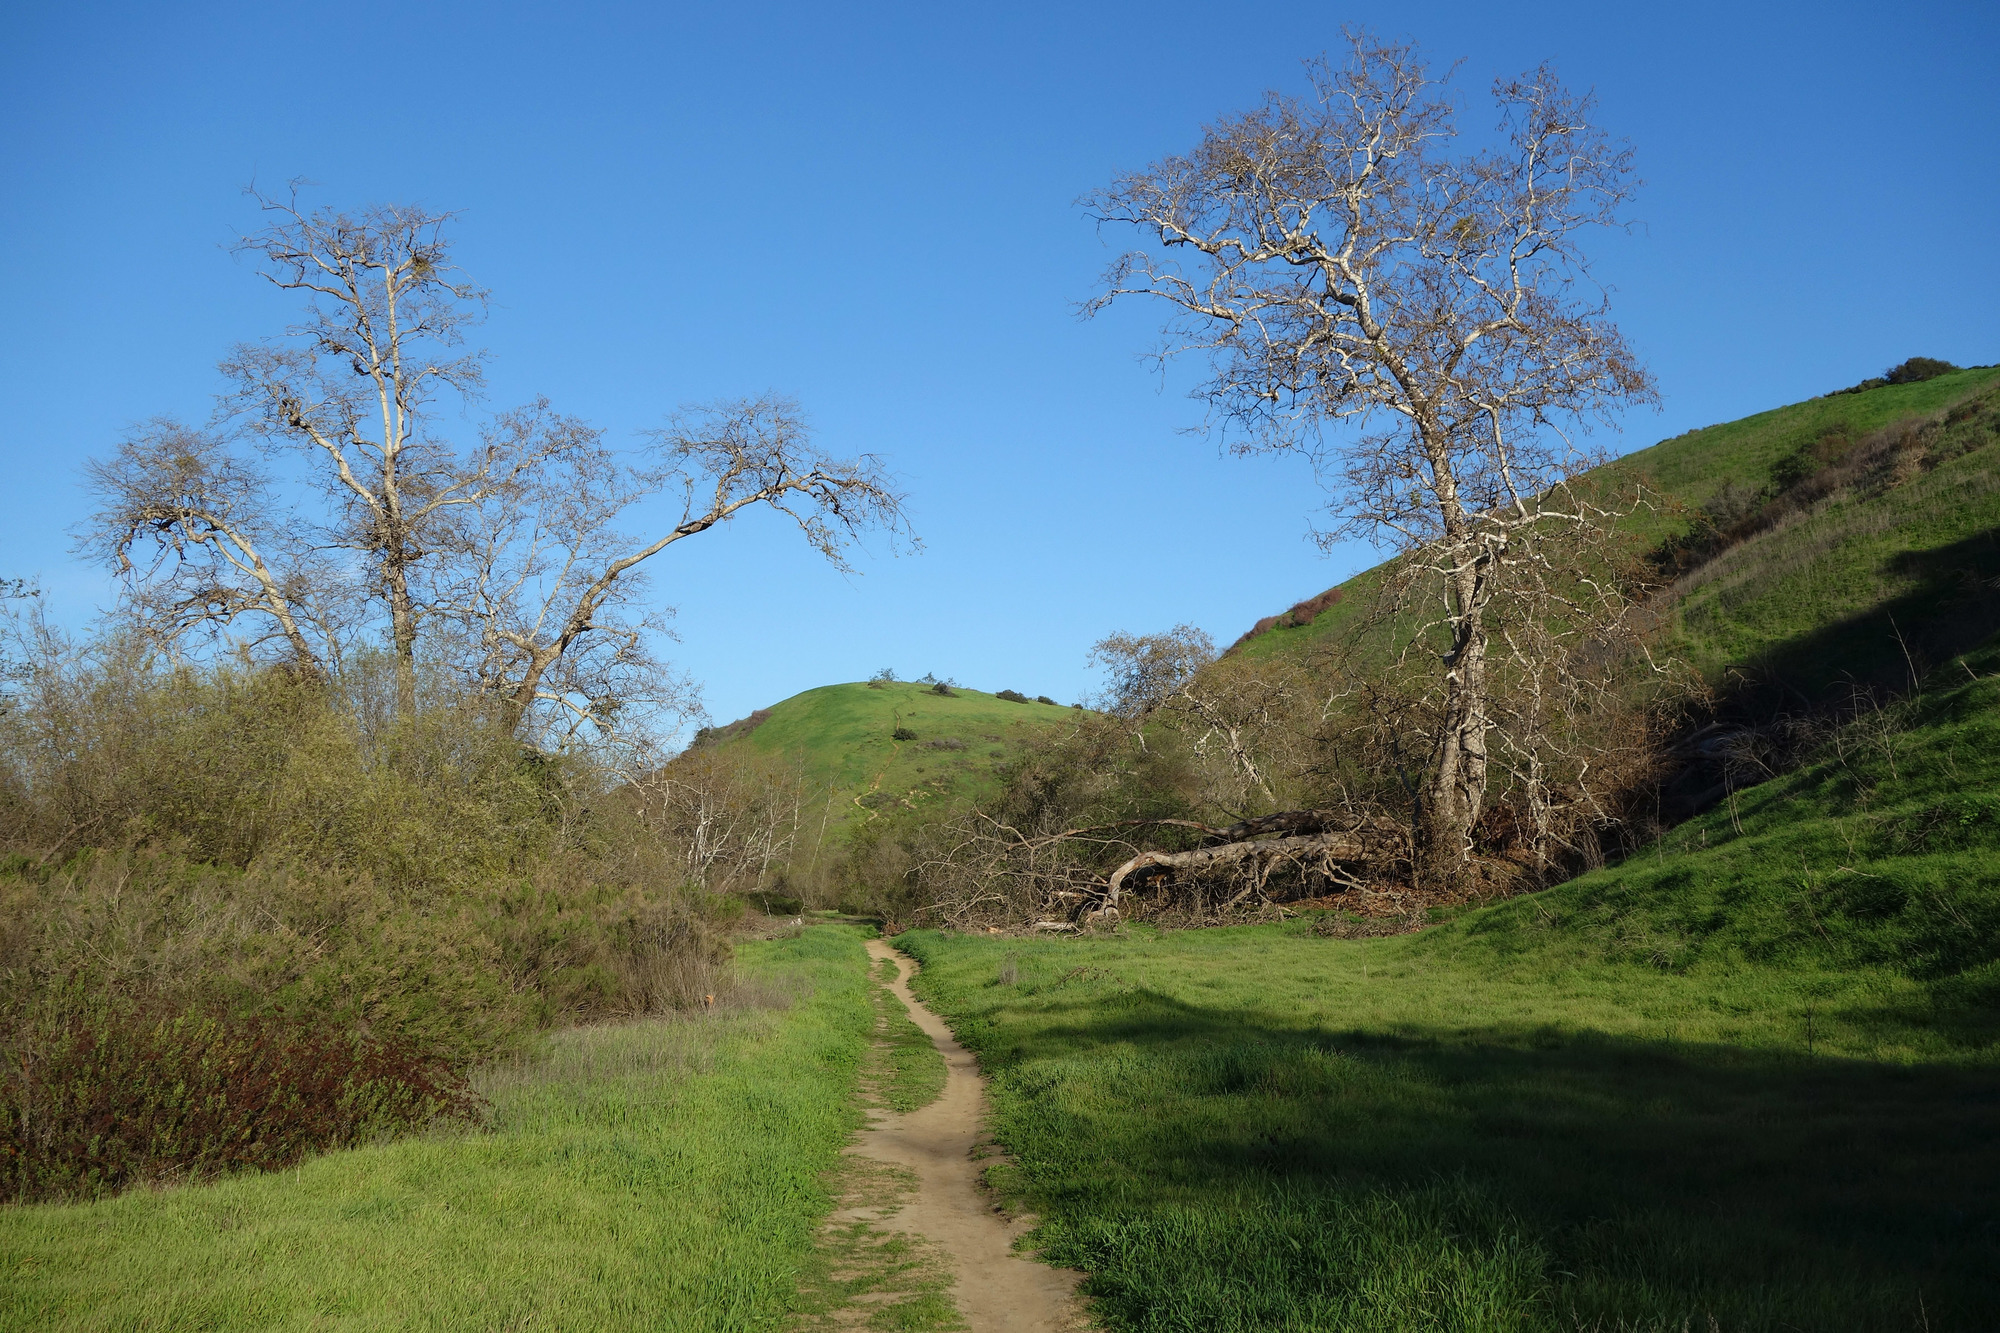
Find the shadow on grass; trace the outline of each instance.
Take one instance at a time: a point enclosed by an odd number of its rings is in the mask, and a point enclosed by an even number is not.
[[[1735,679],[1734,694],[1724,705],[1746,717],[1757,717],[1805,702],[1813,707],[1846,706],[1854,689],[1872,689],[1891,695],[1902,693],[1931,670],[1987,643],[2000,628],[2000,529],[1989,529],[1944,546],[1898,553],[1883,561],[1882,575],[1909,585],[1906,591],[1873,607],[1786,640],[1765,651]]]
[[[1849,1328],[1994,1327],[2000,1314],[2000,1074],[1988,1070],[1904,1067],[1547,1030],[1495,1031],[1475,1036],[1306,1029],[1240,1011],[1207,1009],[1154,992],[1128,990],[1109,997],[1042,997],[1031,1045],[1009,1048],[1007,1020],[982,1034],[1023,1187],[1051,1220],[1055,1257],[1087,1267],[1110,1314],[1125,1327],[1681,1328]]]

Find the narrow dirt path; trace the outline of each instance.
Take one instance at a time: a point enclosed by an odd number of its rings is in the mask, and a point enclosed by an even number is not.
[[[911,993],[907,983],[915,965],[880,939],[867,942],[872,957],[893,962],[898,972],[890,989],[946,1060],[947,1080],[943,1093],[931,1104],[910,1113],[872,1112],[854,1152],[915,1175],[918,1187],[895,1216],[881,1224],[928,1240],[948,1253],[956,1281],[951,1295],[973,1333],[1060,1333],[1083,1328],[1075,1293],[1081,1275],[1023,1258],[1011,1248],[1026,1224],[1004,1220],[981,1188],[975,1152],[986,1107],[983,1082],[973,1058],[953,1037],[947,1027]]]

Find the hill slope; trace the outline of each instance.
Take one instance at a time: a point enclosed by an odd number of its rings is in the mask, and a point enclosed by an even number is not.
[[[1388,938],[1326,938],[1359,923],[1314,914],[1277,924],[1170,933],[1132,927],[1070,940],[914,931],[899,941],[925,965],[918,981],[992,1077],[1001,1196],[1046,1220],[1037,1240],[1052,1259],[1087,1271],[1100,1318],[1109,1329],[1602,1330],[1992,1328],[2000,1318],[2000,1157],[1990,1125],[2000,1098],[2000,650],[1949,661],[1918,697],[1850,723],[1819,762],[1741,793],[1618,866]]]
[[[1040,702],[1019,702],[955,686],[947,696],[917,682],[835,684],[806,691],[771,707],[754,727],[740,725],[720,742],[800,764],[808,778],[826,784],[833,792],[828,832],[897,808],[935,807],[973,799],[993,789],[993,772],[1038,731],[1070,722],[1074,709]]]
[[[1675,609],[1676,649],[1714,683],[1738,669],[1812,696],[1846,678],[1887,673],[1907,684],[1906,648],[1936,663],[1971,648],[2000,625],[1980,586],[2000,569],[2000,553],[1985,536],[2000,525],[2000,367],[1964,369],[1917,383],[1830,395],[1684,434],[1618,459],[1604,470],[1609,479],[1641,481],[1661,502],[1628,523],[1636,540],[1680,561],[1683,572],[1667,594]],[[1239,650],[1251,656],[1303,652],[1360,631],[1381,567],[1356,575],[1297,625],[1280,622],[1243,640]],[[1716,529],[1756,528],[1718,546]],[[1846,483],[1815,495],[1838,475]]]

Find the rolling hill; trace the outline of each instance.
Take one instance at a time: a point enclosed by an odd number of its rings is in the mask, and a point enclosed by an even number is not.
[[[840,683],[806,691],[718,731],[708,743],[737,747],[798,763],[812,780],[825,784],[833,794],[828,834],[897,809],[935,808],[974,799],[992,788],[994,771],[1037,731],[1069,722],[1075,709],[1036,700],[1020,701],[956,686],[941,694],[934,686],[912,682]]]

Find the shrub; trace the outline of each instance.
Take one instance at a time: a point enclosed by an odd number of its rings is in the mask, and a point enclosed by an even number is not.
[[[1033,701],[1028,696],[1010,689],[1004,689],[997,692],[995,697],[1007,701],[1025,704]]]
[[[1958,370],[1954,364],[1940,359],[1925,357],[1914,357],[1886,372],[1885,377],[1888,384],[1897,385],[1921,382]]]
[[[956,697],[955,692],[949,684],[942,680],[933,684],[930,688],[930,692],[938,696],[951,697]]]
[[[906,727],[898,726],[892,732],[892,738],[897,741],[911,741],[916,739],[916,733]]]
[[[651,788],[696,793],[706,813],[778,804],[789,788],[736,750],[708,747],[672,761],[673,782],[618,778],[587,755],[549,755],[526,748],[473,699],[429,681],[417,715],[399,719],[367,702],[367,681],[334,684],[282,670],[172,668],[116,644],[22,653],[0,709],[0,1046],[1,1188],[22,1196],[105,1190],[152,1176],[264,1166],[460,1108],[450,1072],[515,1047],[539,1027],[699,1004],[729,955],[718,923],[734,891],[761,887],[769,858],[735,844],[693,855],[691,834]],[[95,996],[93,1017],[48,1018],[44,996]],[[225,1066],[263,1090],[258,1110],[215,1079]]]
[[[1035,702],[1046,705],[1054,706],[1058,706],[1055,700],[1045,695],[1037,695]]]
[[[1900,385],[1920,382],[1959,370],[1954,364],[1936,358],[1914,357],[1886,371],[1883,376],[1866,379],[1859,383],[1840,390],[1833,391],[1833,395],[1859,393],[1891,385]]]
[[[442,1118],[476,1119],[481,1104],[461,1074],[404,1043],[276,1020],[180,1015],[164,1017],[71,1006],[71,1013],[45,1017],[12,1049],[0,1091],[0,1189],[16,1201],[100,1195],[142,1181],[287,1166],[311,1151],[340,1147]]]

